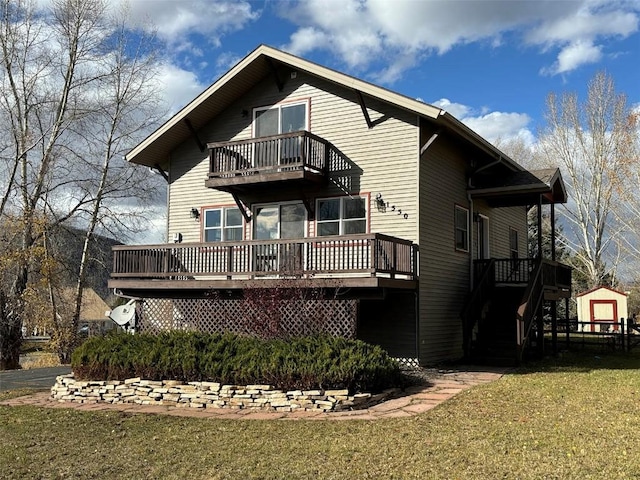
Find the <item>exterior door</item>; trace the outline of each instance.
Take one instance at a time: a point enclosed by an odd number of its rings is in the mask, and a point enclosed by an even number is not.
[[[597,324],[594,322],[611,322],[613,329],[617,331],[619,326],[618,321],[617,300],[590,300],[590,308],[591,330],[592,332],[599,331],[606,331],[607,326],[602,324]]]
[[[489,218],[483,215],[479,215],[479,220],[477,223],[477,258],[481,260],[490,258],[489,243]]]
[[[285,203],[287,204],[257,206],[254,211],[254,240],[275,240],[298,239],[304,238],[306,221],[306,209],[302,203]],[[303,242],[275,242],[263,245],[255,245],[254,259],[255,265],[255,271],[268,272],[293,273],[302,269],[302,262]]]

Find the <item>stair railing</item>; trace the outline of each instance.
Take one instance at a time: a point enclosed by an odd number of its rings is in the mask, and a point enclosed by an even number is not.
[[[463,345],[464,355],[466,359],[470,358],[472,341],[472,333],[483,309],[495,285],[495,259],[492,259],[486,263],[485,267],[478,276],[476,280],[475,286],[461,314],[463,325]]]
[[[517,355],[516,362],[521,363],[522,359],[535,318],[540,308],[544,295],[543,266],[543,261],[537,260],[534,269],[531,273],[527,287],[523,295],[521,303],[517,311],[516,317],[517,325]]]

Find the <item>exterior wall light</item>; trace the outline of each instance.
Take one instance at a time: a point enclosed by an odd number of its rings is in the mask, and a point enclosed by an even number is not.
[[[200,216],[200,213],[198,209],[196,208],[192,208],[190,212],[190,217],[197,220]]]

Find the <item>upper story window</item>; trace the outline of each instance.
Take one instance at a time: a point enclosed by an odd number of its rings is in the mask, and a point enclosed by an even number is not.
[[[308,130],[308,101],[280,104],[268,107],[254,109],[254,137],[264,137],[303,130]]]
[[[469,210],[457,205],[455,207],[455,249],[460,251],[469,252]]]
[[[242,215],[237,207],[222,208],[212,208],[204,210],[203,237],[205,242],[234,241],[243,239],[243,228]]]
[[[317,236],[344,235],[366,233],[367,225],[367,203],[365,198],[361,197],[341,197],[335,198],[321,199],[317,200]]]

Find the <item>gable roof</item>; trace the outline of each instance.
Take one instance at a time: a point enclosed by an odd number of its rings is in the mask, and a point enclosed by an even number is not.
[[[83,288],[82,302],[80,314],[80,321],[106,320],[105,313],[111,309],[97,293],[91,288]],[[63,288],[62,295],[64,301],[68,302],[68,305],[72,305],[75,300],[75,288]]]
[[[473,181],[473,185],[469,190],[473,198],[485,198],[490,202],[496,204],[517,205],[515,204],[528,205],[535,204],[541,194],[543,203],[566,203],[567,197],[566,189],[559,168],[510,172],[504,173],[494,172],[490,175],[481,176]]]
[[[600,287],[595,287],[586,291],[576,294],[576,298],[584,296],[590,294],[599,290],[607,290],[613,293],[623,296],[628,297],[627,293],[616,290],[610,287],[604,286],[598,286]]]
[[[370,83],[328,68],[265,45],[260,45],[215,82],[128,153],[125,157],[130,162],[157,168],[167,165],[170,151],[190,136],[192,129],[197,130],[245,93],[260,80],[275,71],[275,64],[283,64],[326,80],[417,114],[456,134],[507,166],[511,171],[520,171],[524,169],[486,140],[444,110]]]

